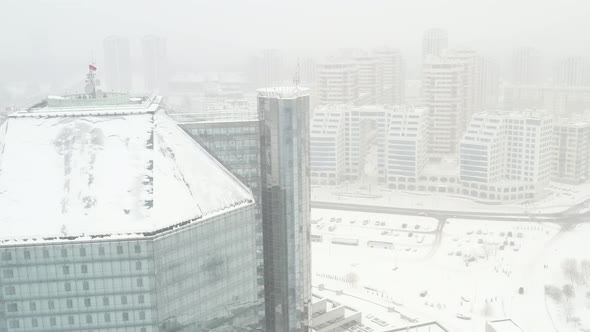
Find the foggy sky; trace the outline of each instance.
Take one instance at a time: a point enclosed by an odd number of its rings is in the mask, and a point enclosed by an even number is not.
[[[268,0],[176,0],[166,1],[144,0],[0,0],[0,71],[11,77],[19,70],[26,70],[28,62],[52,64],[85,63],[93,56],[100,61],[103,53],[102,42],[105,37],[113,34],[129,37],[133,55],[138,57],[140,37],[146,34],[157,34],[167,38],[169,59],[174,63],[198,63],[202,65],[244,62],[244,56],[265,48],[278,48],[302,55],[321,55],[341,47],[371,47],[387,45],[401,48],[407,58],[420,55],[422,33],[426,28],[437,27],[448,29],[451,46],[470,46],[490,54],[499,55],[518,46],[534,46],[547,56],[590,55],[590,2],[582,0],[372,0],[365,1],[325,0],[272,1]]]

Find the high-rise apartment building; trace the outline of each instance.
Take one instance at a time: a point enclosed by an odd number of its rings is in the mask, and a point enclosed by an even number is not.
[[[405,101],[405,66],[400,50],[385,48],[383,49],[379,49],[375,51],[375,55],[381,60],[383,73],[383,101],[385,104],[398,105],[402,105]]]
[[[345,146],[344,131],[345,133],[344,113],[339,109],[331,107],[324,107],[314,113],[311,123],[310,136],[310,168],[311,180],[313,184],[328,185],[338,185],[345,175]]]
[[[571,118],[567,119],[562,119],[555,124],[553,134],[552,180],[565,183],[574,184],[584,183],[590,179],[590,121],[587,119],[580,119]]]
[[[317,183],[331,184],[336,181],[343,180],[358,180],[368,175],[375,176],[377,180],[384,183],[388,180],[390,166],[394,176],[391,181],[398,181],[396,170],[402,171],[394,165],[400,165],[403,159],[413,154],[416,168],[412,173],[416,174],[420,172],[426,159],[428,135],[428,122],[426,110],[411,107],[367,105],[363,106],[343,105],[329,105],[318,108],[314,114],[312,125],[311,142],[312,152],[311,156],[312,178]],[[367,166],[374,166],[375,174],[366,174]],[[404,151],[413,145],[413,151]],[[399,182],[407,182],[405,178]],[[407,175],[398,174],[402,177]]]
[[[104,89],[108,91],[125,92],[129,92],[132,87],[132,73],[130,53],[130,47],[129,40],[125,38],[117,36],[110,36],[105,39],[103,43],[104,59],[105,84]]]
[[[587,86],[590,85],[590,65],[587,58],[581,57],[569,57],[564,59],[557,64],[554,71],[553,84],[558,86],[575,87]]]
[[[483,112],[475,114],[461,142],[460,151],[460,177],[462,194],[484,201],[515,201],[530,200],[541,196],[550,179],[553,150],[553,121],[550,116],[536,112],[526,112]]]
[[[366,55],[364,56],[359,56],[354,58],[354,61],[358,69],[358,82],[359,102],[362,104],[383,104],[384,83],[383,78],[384,73],[383,62],[381,58],[373,55]]]
[[[359,88],[358,84],[359,78],[359,70],[357,64],[349,60],[329,59],[324,63],[319,64],[317,68],[317,82],[316,86],[318,101],[318,105],[333,104],[345,104],[357,101],[359,94]]]
[[[101,94],[96,98],[87,95],[50,98],[29,109],[13,114],[0,129],[1,166],[0,185],[1,224],[4,229],[0,238],[0,330],[5,332],[22,331],[177,331],[250,330],[258,327],[260,302],[257,283],[255,202],[252,192],[197,143],[192,140],[164,112],[161,98],[129,98],[126,94]]]
[[[265,281],[267,330],[275,332],[309,331],[311,316],[310,214],[309,159],[309,94],[308,89],[297,87],[278,87],[258,89],[258,108],[260,123],[262,171],[261,187],[263,226]]]
[[[396,108],[390,114],[387,139],[387,181],[390,187],[400,189],[416,189],[419,178],[428,160],[428,117],[426,109],[402,108]]]
[[[443,155],[455,153],[463,131],[466,114],[465,113],[465,64],[460,61],[439,57],[430,56],[424,59],[422,75],[422,105],[428,108],[430,123],[430,138],[429,149],[431,153],[431,157],[438,158]]]
[[[249,70],[250,74],[250,79],[255,89],[267,86],[271,86],[283,83],[288,78],[290,82],[291,77],[286,77],[285,70],[285,61],[283,52],[276,49],[265,49],[258,55],[251,57],[250,66]]]
[[[539,83],[541,66],[540,65],[540,54],[536,49],[529,47],[521,47],[514,51],[511,61],[511,71],[512,83],[518,85],[533,85]]]
[[[483,89],[482,64],[483,59],[476,50],[468,49],[458,49],[450,49],[444,52],[443,53],[443,57],[448,60],[457,62],[462,64],[463,67],[461,81],[462,85],[463,105],[463,121],[462,125],[463,131],[469,123],[472,115],[482,110],[482,99]]]
[[[422,48],[423,58],[426,58],[430,56],[438,56],[442,55],[443,51],[448,48],[448,35],[447,31],[439,28],[432,28],[425,31],[423,35],[423,43]]]
[[[166,40],[162,37],[153,35],[143,36],[141,41],[142,47],[143,66],[144,88],[149,92],[157,92],[161,93],[167,91],[168,77],[168,73],[166,55]]]

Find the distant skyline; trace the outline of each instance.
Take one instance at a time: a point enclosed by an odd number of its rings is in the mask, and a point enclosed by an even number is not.
[[[210,65],[232,63],[242,60],[244,56],[263,48],[278,48],[293,52],[320,55],[332,49],[342,47],[359,47],[364,48],[388,45],[401,48],[409,58],[419,56],[422,34],[426,28],[438,27],[448,30],[450,45],[471,46],[485,53],[501,53],[522,45],[535,47],[548,56],[590,55],[590,35],[582,33],[590,30],[590,3],[581,0],[541,1],[528,0],[516,1],[503,0],[401,1],[318,1],[304,0],[289,2],[279,2],[267,0],[241,1],[195,1],[181,0],[169,2],[128,0],[80,1],[61,0],[51,1],[19,1],[9,0],[3,2],[0,13],[0,47],[12,51],[0,54],[2,69],[12,61],[43,61],[55,58],[90,58],[90,53],[101,54],[102,39],[113,34],[125,36],[131,40],[132,56],[139,55],[139,39],[146,34],[161,35],[168,40],[170,56],[180,62],[192,61]]]

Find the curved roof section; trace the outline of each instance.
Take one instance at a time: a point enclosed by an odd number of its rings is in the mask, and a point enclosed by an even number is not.
[[[81,112],[74,109],[45,109],[14,113],[0,128],[0,239],[11,239],[56,236],[75,236],[99,234],[151,233],[182,223],[197,221],[253,202],[253,195],[244,185],[183,131],[160,108],[159,101],[133,106],[84,108]]]

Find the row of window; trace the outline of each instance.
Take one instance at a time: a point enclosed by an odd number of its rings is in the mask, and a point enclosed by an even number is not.
[[[11,313],[22,312],[25,310],[22,308],[19,309],[19,304],[15,302],[10,302],[6,304],[6,312]],[[79,309],[82,305],[74,304],[75,299],[65,299],[65,308],[70,309]],[[42,302],[31,301],[29,302],[28,311],[37,311]],[[120,302],[115,305],[126,305],[130,304],[128,295],[123,295],[119,297]],[[84,298],[83,301],[83,307],[88,308],[93,307],[92,298]],[[56,300],[47,300],[47,308],[50,310],[56,310]],[[106,296],[102,298],[102,306],[111,306],[111,297],[106,297]],[[133,304],[145,304],[145,296],[141,294],[137,296],[137,301]]]
[[[117,315],[113,313],[102,313],[102,322],[106,323],[110,323],[114,321],[119,316],[120,321],[125,322],[130,322],[130,316],[129,312],[123,312]],[[24,320],[15,319],[11,319],[9,322],[9,327],[12,329],[18,329],[22,327],[24,328]],[[42,319],[34,318],[30,318],[30,327],[36,328],[41,327],[42,322],[39,321]],[[93,315],[87,314],[84,318],[84,322],[87,324],[95,324],[95,319]],[[57,318],[55,317],[50,317],[48,321],[48,326],[54,327],[58,325]],[[76,316],[67,316],[67,324],[72,325],[83,322],[76,322]],[[138,320],[146,320],[146,311],[139,311],[138,316]],[[142,328],[140,331],[144,332],[147,328]],[[65,322],[60,324],[65,326]]]
[[[15,252],[5,249],[0,256],[1,261],[11,261],[15,259]],[[68,258],[71,254],[70,249],[66,248],[60,248],[59,253],[60,257],[64,258]],[[26,260],[32,259],[32,254],[31,250],[22,250],[22,257]],[[78,252],[80,257],[87,257],[87,248],[83,247],[80,247]],[[124,246],[120,245],[116,245],[116,254],[121,255],[125,253]],[[135,254],[139,254],[143,251],[141,245],[137,244],[134,247],[133,251]],[[51,258],[51,251],[47,249],[43,249],[42,254],[44,258]],[[99,246],[98,249],[98,255],[106,255],[105,246]]]

